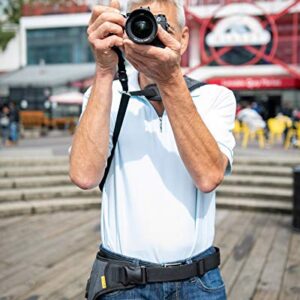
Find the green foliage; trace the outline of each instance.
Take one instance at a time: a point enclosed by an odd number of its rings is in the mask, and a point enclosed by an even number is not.
[[[15,35],[15,33],[13,32],[6,32],[1,29],[3,28],[0,28],[0,50],[3,51],[5,50],[9,42]]]
[[[22,11],[22,7],[24,3],[24,0],[9,0],[7,3],[6,7],[4,8],[4,12],[7,17],[7,20],[9,23],[18,24],[21,16]]]
[[[5,21],[0,22],[0,51],[4,51],[6,48],[9,42],[15,35],[15,31],[10,31],[4,30],[5,25],[10,24],[14,24],[18,25],[22,14],[22,7],[24,3],[34,4],[35,3],[42,3],[50,5],[58,4],[62,5],[77,2],[73,0],[5,0],[7,1],[0,0],[0,14],[1,12],[1,7],[4,13]]]
[[[10,0],[3,4],[3,8],[4,16],[5,16],[4,20],[0,25],[0,50],[3,51],[5,50],[10,40],[15,37],[15,33],[14,31],[10,31],[4,30],[4,27],[9,24],[19,24],[20,19],[22,11],[22,6],[24,2],[24,0]]]

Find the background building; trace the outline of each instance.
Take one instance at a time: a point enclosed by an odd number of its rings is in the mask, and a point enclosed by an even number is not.
[[[187,73],[191,76],[207,82],[224,85],[234,90],[238,100],[255,101],[263,105],[265,112],[265,118],[272,117],[285,106],[300,108],[300,1],[295,0],[269,1],[202,0],[198,1],[187,1],[186,14],[191,33],[190,47],[183,61],[183,65],[187,68]]]
[[[224,85],[234,90],[238,100],[256,101],[264,107],[265,118],[272,117],[285,106],[300,108],[300,1],[296,0],[243,1],[227,0],[188,0],[186,4],[187,23],[191,31],[189,48],[182,60],[182,65],[188,75],[199,80]],[[6,51],[0,53],[0,72],[18,70],[13,73],[7,73],[0,77],[0,97],[13,99],[20,103],[24,99],[33,104],[28,106],[34,109],[40,109],[50,96],[56,93],[63,93],[77,91],[83,92],[91,82],[94,70],[93,56],[86,38],[86,31],[91,9],[94,4],[108,4],[109,1],[80,1],[63,1],[56,5],[49,5],[41,0],[23,6],[22,17],[14,39],[8,45]],[[36,74],[43,74],[45,85],[36,84]],[[13,78],[27,75],[22,85]],[[29,94],[34,98],[38,94],[40,100],[30,100]],[[61,66],[56,73],[52,71],[57,65]],[[121,1],[124,10],[127,1]],[[73,76],[69,77],[71,68]]]

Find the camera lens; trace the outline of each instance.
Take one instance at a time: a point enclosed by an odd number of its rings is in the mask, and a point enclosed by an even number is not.
[[[144,18],[138,18],[136,19],[135,19],[131,26],[132,26],[132,33],[137,37],[141,39],[144,39],[151,35],[153,28],[152,23],[148,20]]]
[[[155,38],[156,38],[158,27],[156,20],[153,14],[149,10],[140,8],[134,11],[130,14],[126,22],[125,28],[126,34],[127,32],[128,37],[136,43],[141,44],[148,44],[152,43]]]

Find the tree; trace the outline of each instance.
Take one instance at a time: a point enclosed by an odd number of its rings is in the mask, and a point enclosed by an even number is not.
[[[3,18],[0,22],[0,50],[4,51],[6,48],[9,42],[15,35],[15,31],[14,28],[16,27],[11,25],[18,25],[21,16],[22,6],[24,2],[24,0],[10,0],[8,1],[3,1],[2,4]]]
[[[0,15],[3,11],[2,21],[0,18],[0,51],[4,51],[6,48],[10,40],[15,37],[16,32],[15,31],[15,27],[19,24],[22,13],[22,6],[27,3],[32,4],[36,3],[40,3],[48,5],[61,4],[68,2],[74,2],[71,0],[64,0],[66,1],[60,0],[0,0]]]

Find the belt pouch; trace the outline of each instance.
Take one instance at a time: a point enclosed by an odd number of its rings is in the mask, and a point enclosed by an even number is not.
[[[101,296],[108,293],[120,290],[129,289],[134,287],[134,285],[124,285],[120,282],[114,281],[110,273],[110,270],[113,265],[117,265],[124,266],[128,265],[128,262],[124,262],[120,261],[112,260],[101,256],[100,252],[99,252],[93,264],[92,270],[86,286],[86,299],[91,300],[97,300]]]

